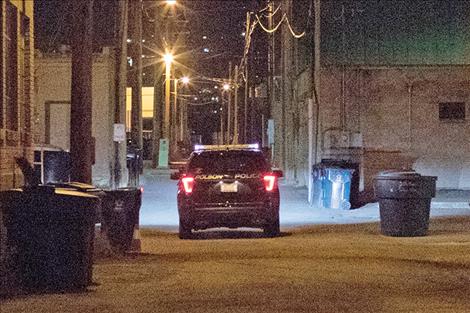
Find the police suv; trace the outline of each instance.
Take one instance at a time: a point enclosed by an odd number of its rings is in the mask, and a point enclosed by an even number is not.
[[[173,179],[178,179],[178,191],[177,198],[179,217],[179,236],[183,239],[190,238],[193,230],[199,230],[218,227],[227,227],[231,228],[244,227],[262,228],[267,236],[273,237],[278,235],[280,231],[279,220],[279,199],[278,179],[284,175],[281,170],[273,170],[256,143],[249,145],[197,145],[191,155],[185,168],[178,173],[171,174]]]

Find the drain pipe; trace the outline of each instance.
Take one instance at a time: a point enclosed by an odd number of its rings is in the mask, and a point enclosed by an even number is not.
[[[408,95],[408,147],[411,152],[412,146],[412,113],[413,115],[412,108],[413,88],[413,82],[409,82],[407,83]]]

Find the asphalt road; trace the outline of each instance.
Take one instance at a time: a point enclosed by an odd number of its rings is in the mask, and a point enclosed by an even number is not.
[[[176,233],[152,229],[143,229],[143,252],[140,256],[100,259],[94,267],[94,280],[99,284],[86,293],[53,295],[38,295],[0,301],[0,313],[33,312],[243,312],[434,312],[470,313],[470,217],[432,219],[428,237],[398,238],[381,236],[377,223],[350,225],[321,225],[296,228],[284,228],[283,236],[278,238],[264,238],[258,231],[216,231],[199,233],[194,240],[179,240]]]

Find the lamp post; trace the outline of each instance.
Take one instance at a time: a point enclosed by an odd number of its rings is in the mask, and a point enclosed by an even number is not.
[[[174,76],[175,77],[173,80],[174,86],[173,103],[171,109],[171,122],[170,126],[171,130],[170,145],[170,160],[174,162],[178,152],[177,142],[178,142],[177,116],[178,110],[177,98],[178,96],[178,79]]]
[[[229,96],[230,98],[229,90],[230,92],[231,87],[229,83],[225,83],[223,86],[222,103],[222,111],[220,111],[221,135],[221,144],[225,144],[225,139],[228,143],[229,133],[228,129],[227,134],[225,134],[225,116],[227,113],[227,123],[228,124],[229,115],[228,116],[229,108],[228,104],[229,98],[227,100],[227,105],[225,109],[224,106],[224,93],[226,93],[228,98]]]
[[[186,102],[183,97],[180,106],[180,141],[184,142],[185,140],[187,120],[187,107]],[[181,78],[181,83],[183,84],[183,88],[188,85],[190,80],[189,77],[186,76]]]
[[[169,139],[170,135],[170,102],[171,82],[171,76],[170,78],[171,70],[171,63],[173,62],[173,58],[172,54],[168,53],[164,55],[165,67],[165,102],[163,133],[163,138],[165,139]]]

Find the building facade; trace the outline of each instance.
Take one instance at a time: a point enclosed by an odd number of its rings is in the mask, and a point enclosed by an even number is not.
[[[62,53],[50,54],[38,54],[36,58],[36,91],[35,95],[36,107],[36,143],[54,146],[69,152],[70,146],[71,63],[71,54],[64,46]],[[110,187],[114,165],[114,158],[115,152],[113,142],[113,135],[115,96],[115,64],[114,59],[109,49],[105,48],[102,53],[93,55],[92,84],[92,133],[95,143],[94,151],[95,151],[94,164],[92,168],[92,183],[97,186],[104,187]],[[125,172],[126,167],[123,163],[121,166]]]
[[[325,159],[335,159],[360,163],[360,191],[371,191],[373,177],[380,169],[410,167],[421,173],[438,177],[437,188],[470,189],[470,142],[466,139],[470,133],[468,77],[470,67],[469,46],[465,39],[469,30],[459,27],[470,20],[469,1],[416,1],[403,8],[404,2],[395,7],[385,0],[368,1],[296,0],[277,0],[296,32],[307,32],[302,38],[294,38],[290,29],[284,24],[276,34],[281,53],[279,68],[281,79],[277,92],[280,96],[274,103],[272,114],[276,124],[274,160],[283,167],[288,182],[307,187],[311,181],[311,165]],[[314,85],[313,76],[315,53],[321,58],[318,80]],[[314,2],[320,7],[320,22],[316,24]],[[314,33],[320,36],[319,49],[315,51]],[[313,25],[320,25],[316,31]]]
[[[21,186],[23,182],[23,176],[15,162],[15,157],[27,157],[32,163],[33,153],[33,117],[34,105],[33,101],[34,79],[34,21],[33,16],[34,2],[29,0],[7,0],[0,2],[0,118],[0,191]],[[0,294],[4,291],[7,279],[6,264],[6,233],[3,221],[2,209],[0,207]]]
[[[33,120],[34,64],[33,1],[0,1],[0,29],[2,34],[0,44],[0,73],[1,77],[0,92],[0,190],[23,185],[22,175],[15,163],[15,157],[25,156],[32,162],[33,126]]]

